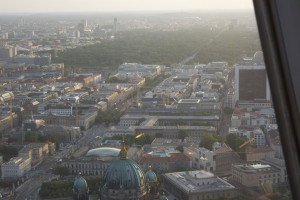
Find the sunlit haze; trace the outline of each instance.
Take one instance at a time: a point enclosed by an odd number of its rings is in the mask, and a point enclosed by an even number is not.
[[[248,0],[190,0],[186,1],[178,0],[127,0],[112,0],[108,1],[98,0],[8,0],[1,0],[0,13],[5,13],[28,12],[32,13],[51,12],[100,12],[131,11],[182,11],[205,10],[237,10],[252,9],[252,1]]]

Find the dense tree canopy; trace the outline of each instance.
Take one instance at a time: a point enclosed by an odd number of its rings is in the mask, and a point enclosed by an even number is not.
[[[192,30],[166,31],[149,32],[145,31],[131,31],[125,32],[121,38],[111,41],[102,41],[102,43],[88,46],[80,47],[62,52],[52,61],[57,62],[64,62],[67,71],[71,67],[93,67],[97,68],[108,67],[115,69],[121,64],[125,62],[133,62],[149,64],[156,64],[169,65],[181,62],[184,59],[198,52],[194,59],[191,60],[190,63],[207,63],[213,61],[226,61],[230,64],[234,64],[238,58],[245,54],[249,56],[253,55],[255,51],[260,50],[260,45],[259,38],[256,32],[246,30],[229,30],[222,33],[219,37],[214,38],[221,30],[196,29]]]
[[[118,122],[119,124],[120,118],[120,117],[124,114],[117,110],[107,110],[102,112],[97,116],[96,121],[96,123],[104,123],[108,125],[111,123],[117,124]]]
[[[216,135],[214,135],[211,133],[203,133],[201,137],[201,141],[199,145],[201,147],[203,147],[207,149],[212,150],[212,147],[213,143],[218,142],[224,142],[224,138],[220,136]]]
[[[181,130],[179,130],[178,135],[178,139],[182,139],[180,140],[184,141],[184,139],[187,135],[185,131]]]
[[[56,198],[67,197],[71,197],[73,193],[72,190],[73,185],[75,180],[60,180],[58,181],[44,182],[41,187],[39,194],[41,198]],[[90,194],[98,194],[100,183],[102,177],[98,177],[94,176],[95,177],[87,177],[86,180],[89,188]]]
[[[29,131],[25,133],[25,142],[38,142],[38,134],[37,133],[32,131]]]
[[[241,149],[238,147],[248,140],[247,137],[240,137],[235,134],[228,134],[226,137],[226,141],[229,146],[235,151],[238,152],[245,151],[245,147],[244,147]]]
[[[18,155],[18,151],[17,148],[10,146],[1,146],[0,149],[0,155],[3,156],[3,160],[6,161],[10,160],[10,158],[15,157]]]
[[[70,173],[69,168],[62,166],[56,166],[53,170],[53,174],[63,176],[68,176]]]

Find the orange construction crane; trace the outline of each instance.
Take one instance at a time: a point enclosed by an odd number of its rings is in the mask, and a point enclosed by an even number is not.
[[[241,148],[250,143],[249,148],[251,147],[251,143],[253,142],[254,138],[252,137],[250,137],[250,139],[242,144],[242,145],[239,146],[239,148]]]

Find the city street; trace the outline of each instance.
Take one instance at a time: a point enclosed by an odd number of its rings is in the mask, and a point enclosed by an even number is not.
[[[55,178],[55,176],[51,173],[47,172],[49,169],[53,167],[56,162],[54,157],[48,157],[37,169],[37,171],[43,171],[43,173],[37,174],[32,177],[19,187],[16,190],[16,200],[21,200],[28,199],[26,200],[33,199],[37,199],[38,193],[39,190],[43,182],[49,181],[53,178]]]

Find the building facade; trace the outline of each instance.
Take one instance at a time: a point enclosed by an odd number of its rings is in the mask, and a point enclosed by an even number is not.
[[[25,173],[31,169],[31,158],[29,157],[13,157],[7,162],[2,164],[1,167],[1,172],[2,178],[20,177],[24,175]]]
[[[195,200],[214,199],[218,199],[222,198],[227,199],[233,198],[239,195],[238,191],[235,187],[223,180],[211,173],[201,170],[195,171],[190,171],[170,173],[163,174],[164,183],[164,187],[171,193],[175,195],[178,199],[183,200]]]

